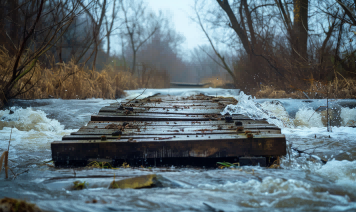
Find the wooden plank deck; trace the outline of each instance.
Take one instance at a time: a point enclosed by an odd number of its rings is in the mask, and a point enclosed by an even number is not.
[[[170,96],[156,95],[144,99],[127,101],[120,104],[116,103],[102,108],[97,115],[93,115],[89,123],[70,135],[64,136],[61,141],[54,141],[51,145],[53,162],[57,165],[84,165],[90,160],[103,160],[115,163],[128,162],[132,165],[213,165],[218,161],[229,161],[234,162],[250,160],[252,165],[256,161],[263,165],[268,165],[279,156],[286,154],[286,144],[285,137],[277,126],[270,124],[265,120],[255,120],[243,115],[220,115],[227,104],[237,104],[235,98],[227,98],[198,95],[181,98]]]

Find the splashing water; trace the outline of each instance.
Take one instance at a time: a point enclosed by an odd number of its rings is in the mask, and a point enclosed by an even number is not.
[[[25,108],[27,109],[13,107],[7,110],[0,110],[0,130],[6,127],[13,127],[19,130],[24,131],[34,130],[37,131],[54,131],[56,132],[64,130],[64,126],[60,124],[57,120],[47,118],[45,112],[41,110],[34,110],[31,108]],[[14,112],[13,114],[10,114],[10,110]]]
[[[223,115],[226,114],[241,114],[245,115],[254,119],[267,119],[268,122],[274,124],[280,128],[285,127],[289,127],[293,126],[293,125],[286,110],[283,106],[279,101],[263,102],[265,103],[260,104],[254,101],[255,99],[248,95],[246,95],[242,92],[237,96],[234,97],[239,101],[236,105],[228,105],[221,114]]]
[[[236,105],[228,105],[221,114],[244,114],[256,119],[264,119],[281,128],[286,137],[287,143],[301,150],[309,149],[306,154],[293,151],[282,159],[281,169],[271,169],[259,167],[244,167],[240,170],[224,169],[214,169],[210,170],[185,168],[154,169],[84,170],[76,170],[75,176],[73,170],[63,169],[58,170],[39,165],[44,161],[51,159],[50,143],[75,130],[76,129],[64,129],[69,126],[81,126],[90,119],[89,107],[97,111],[103,106],[117,101],[92,99],[84,100],[40,100],[47,102],[41,106],[21,108],[21,100],[17,107],[12,107],[13,114],[8,110],[0,111],[0,152],[7,150],[11,129],[10,166],[17,173],[29,168],[29,172],[18,176],[16,180],[4,180],[4,171],[0,175],[0,198],[5,196],[26,199],[49,211],[110,211],[114,210],[197,211],[217,210],[230,211],[283,211],[287,210],[298,211],[314,210],[319,211],[329,211],[356,210],[356,133],[356,129],[351,127],[356,119],[356,108],[340,107],[341,127],[333,127],[332,132],[327,132],[323,121],[324,113],[314,111],[319,105],[325,105],[324,102],[307,103],[302,100],[285,99],[271,100],[259,100],[233,90],[219,89],[148,89],[140,98],[157,93],[184,96],[202,93],[207,95],[233,97],[239,101]],[[107,190],[114,174],[119,178],[156,173],[168,180],[171,184],[163,187],[134,190]],[[89,189],[74,192],[69,189],[76,177],[89,183]],[[143,90],[127,91],[129,100],[141,94]],[[85,201],[99,200],[96,204],[86,204]],[[317,157],[329,160],[326,164],[320,162]],[[39,100],[27,100],[30,105]],[[90,178],[94,175],[103,177]],[[99,202],[103,199],[106,203]]]
[[[294,120],[294,124],[297,126],[314,127],[322,127],[324,126],[321,119],[322,119],[322,117],[319,113],[315,113],[315,111],[311,108],[301,108],[297,113]]]
[[[342,119],[342,124],[345,126],[356,126],[356,108],[350,109],[352,108],[342,108],[340,116]]]

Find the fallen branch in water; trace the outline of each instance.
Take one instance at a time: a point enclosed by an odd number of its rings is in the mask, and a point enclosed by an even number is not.
[[[327,106],[321,106],[317,108],[313,113],[308,120],[308,123],[312,117],[315,113],[316,112],[321,108],[327,108]]]
[[[8,168],[9,170],[8,163],[8,156],[10,144],[12,132],[12,128],[11,127],[10,140],[9,138],[8,150],[3,152],[1,156],[0,157],[0,174],[2,170],[2,165],[4,162],[5,175],[5,179],[9,178],[8,177]]]
[[[13,178],[14,179],[16,179],[16,177],[24,173],[28,173],[29,169],[26,170],[20,173],[15,173],[9,168],[13,175],[14,175]]]
[[[8,157],[10,145],[12,132],[12,128],[11,127],[10,140],[9,138],[8,150],[3,152],[1,156],[0,157],[0,174],[2,170],[2,165],[4,162],[5,176],[6,174],[5,179],[8,179],[8,170],[10,170],[13,175],[13,179],[16,179],[16,177],[24,173],[26,173],[30,170],[28,169],[20,173],[14,173],[10,167],[8,167],[8,161],[9,161]]]
[[[325,144],[310,148],[304,150],[300,150],[296,148],[292,147],[291,149],[298,152],[300,156],[301,152],[302,153],[309,155],[309,156],[319,160],[323,163],[326,164],[328,161],[324,159],[322,159],[317,156],[313,155],[311,154],[313,153],[308,153],[305,151],[309,150],[314,149],[313,152],[314,154],[315,149],[320,147],[329,145],[330,144],[334,142],[330,142],[326,144]],[[316,158],[314,157],[318,157],[319,158]]]
[[[8,151],[4,151],[1,156],[0,159],[0,173],[1,173],[3,164],[4,162],[5,175],[7,176],[5,177],[7,180],[8,176]]]
[[[326,144],[323,144],[318,146],[309,148],[302,150],[300,151],[305,151],[313,149],[313,153],[315,150],[315,149],[321,147],[326,146],[335,142],[336,141],[332,141]]]
[[[126,103],[127,104],[136,99],[144,93],[147,88],[145,88],[144,91],[133,99]]]
[[[208,211],[215,211],[213,212],[217,211],[221,211],[223,210],[218,210],[210,205],[204,202],[202,203],[206,206],[208,206],[206,207],[210,210]]]

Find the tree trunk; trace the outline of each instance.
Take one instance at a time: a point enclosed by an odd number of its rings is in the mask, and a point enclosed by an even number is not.
[[[292,52],[293,58],[298,58],[298,60],[308,60],[307,50],[308,32],[308,0],[294,0],[294,22],[293,27],[292,48],[293,46]]]
[[[136,66],[135,63],[136,65],[136,53],[138,52],[134,51],[133,54],[133,59],[132,70],[131,71],[133,76],[135,74],[135,70]]]
[[[92,78],[94,76],[94,72],[96,68],[95,65],[96,67],[96,62],[98,50],[98,45],[99,45],[96,37],[95,42],[95,52],[93,61],[92,74]]]
[[[60,42],[59,46],[58,44],[59,47],[58,52],[59,62],[62,63],[63,63],[62,54],[62,42],[63,42],[61,37]]]
[[[241,25],[237,20],[227,0],[222,0],[224,1],[218,0],[217,1],[220,6],[225,12],[228,16],[231,24],[230,26],[236,33],[240,39],[246,52],[250,57],[251,52],[250,48],[250,44],[247,36],[244,30]]]
[[[101,12],[101,17],[100,15],[99,23],[95,23],[94,33],[95,43],[95,54],[93,64],[92,71],[94,72],[91,74],[94,74],[95,69],[98,50],[98,46],[99,46],[101,42],[100,35],[100,31],[105,14],[106,10],[106,5],[107,1],[105,0],[103,0],[103,4]]]
[[[111,56],[110,55],[110,35],[108,32],[107,37],[107,57]]]

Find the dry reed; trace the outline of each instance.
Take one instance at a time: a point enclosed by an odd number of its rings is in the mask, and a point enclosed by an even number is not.
[[[71,99],[102,98],[111,99],[121,97],[124,93],[124,89],[134,89],[138,87],[133,77],[129,73],[121,71],[116,73],[115,75],[109,73],[105,70],[98,72],[91,72],[79,67],[72,60],[67,64],[59,64],[55,69],[43,69],[37,73],[34,80],[38,84],[28,92],[19,96],[20,98],[29,99],[47,98],[52,95],[54,98]]]
[[[4,151],[1,156],[0,159],[0,172],[1,174],[3,163],[4,165],[5,173],[6,177],[5,177],[7,180],[8,176],[8,151]]]
[[[53,97],[55,98],[70,99],[101,98],[109,99],[118,98],[124,95],[124,90],[137,89],[142,87],[151,88],[161,88],[165,86],[169,80],[167,76],[160,74],[159,70],[154,70],[146,74],[150,76],[143,76],[137,77],[128,72],[109,65],[102,70],[93,72],[74,63],[74,59],[67,63],[57,63],[51,68],[45,68],[38,62],[34,68],[33,72],[20,79],[14,91],[12,92],[16,92],[25,85],[28,80],[31,82],[25,86],[25,90],[33,86],[29,91],[19,95],[15,98],[30,99],[37,99]],[[14,61],[14,58],[10,56],[6,50],[2,47],[0,50],[0,93],[11,76],[11,72],[10,71]],[[143,85],[141,78],[147,79]]]
[[[256,98],[292,98],[296,99],[315,98],[335,98],[348,99],[352,99],[356,98],[356,80],[343,78],[341,79],[335,78],[334,80],[325,84],[315,81],[311,81],[310,87],[304,90],[300,89],[292,89],[292,92],[287,92],[283,90],[279,90],[273,86],[265,86],[261,85],[261,90],[256,93]]]
[[[214,76],[214,77],[203,78],[201,81],[201,83],[206,83],[208,84],[203,87],[206,87],[221,88],[225,86],[227,84],[231,83],[231,82],[220,77],[218,77]]]

